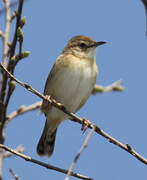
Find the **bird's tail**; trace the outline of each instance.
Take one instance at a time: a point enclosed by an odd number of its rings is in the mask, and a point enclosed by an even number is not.
[[[57,129],[56,127],[54,130],[51,130],[49,126],[46,124],[48,123],[46,123],[42,134],[38,144],[37,147],[37,153],[41,156],[48,156],[48,157],[52,155],[53,151],[54,151],[55,141]]]

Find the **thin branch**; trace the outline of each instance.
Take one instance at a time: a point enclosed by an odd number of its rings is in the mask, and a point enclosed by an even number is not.
[[[10,8],[15,8],[16,5],[17,7],[18,1],[19,0],[15,0],[17,1],[11,3],[10,6]],[[3,9],[0,9],[0,16],[2,16],[5,12],[5,8],[1,8]],[[26,3],[28,0],[25,0]]]
[[[18,8],[16,24],[14,36],[13,41],[11,45],[11,48],[9,50],[9,54],[10,58],[14,56],[17,42],[17,30],[19,26],[21,18],[23,4],[23,0],[19,0],[19,4]],[[5,34],[8,33],[8,29],[10,32],[10,28],[11,18],[10,13],[8,13],[10,10],[10,3],[9,1],[11,0],[2,0],[5,1],[3,2],[8,4],[5,4],[5,6],[7,8],[6,11],[6,17],[8,18],[5,19],[10,21],[8,22],[6,22],[7,27],[5,31],[4,46],[4,51],[3,49],[4,53],[2,54],[4,54],[3,58],[7,56],[4,55],[8,55],[8,50],[7,52],[5,51],[9,49],[5,48],[8,47],[8,40],[9,34]],[[1,90],[0,99],[3,103],[5,97],[5,93],[7,86],[7,76],[4,72],[3,74],[2,88]],[[12,67],[12,63],[10,60],[8,64],[7,67],[8,65],[8,70],[12,72],[13,72]],[[3,61],[5,67],[6,67],[5,58]],[[7,14],[9,14],[9,17],[7,17],[8,16]]]
[[[84,141],[79,151],[75,157],[72,163],[71,164],[67,174],[64,180],[69,180],[71,175],[71,172],[74,170],[78,160],[80,157],[82,153],[86,148],[87,147],[90,140],[94,132],[95,128],[95,126],[93,126],[92,130],[89,132]]]
[[[9,72],[8,71],[1,63],[0,65],[1,69],[6,72],[9,77],[10,78],[15,81],[29,91],[41,98],[49,103],[62,111],[67,114],[73,119],[71,120],[79,123],[83,125],[84,123],[85,125],[85,119],[80,117],[73,113],[69,112],[63,104],[57,102],[52,98],[51,97],[49,98],[40,93],[29,85],[25,83],[24,83],[17,79]],[[99,126],[94,125],[95,127],[95,132],[107,139],[109,142],[114,144],[126,151],[132,155],[140,161],[145,164],[147,164],[147,159],[146,159],[134,150],[130,145],[121,143],[121,142],[111,136],[98,127]],[[88,122],[87,127],[92,129],[93,128],[93,124],[89,121],[89,124]]]
[[[19,43],[19,58],[20,56],[22,51],[23,35],[21,28],[21,21],[22,11],[24,0],[19,0],[18,8],[18,12],[15,14],[17,14],[16,17],[16,23],[14,36],[12,44],[10,47],[9,56],[10,54],[10,59],[14,56],[17,43],[18,41]],[[14,90],[11,86],[11,79],[9,82],[9,86],[8,91],[5,102],[5,108],[7,109],[8,104],[11,96],[12,95]],[[16,60],[12,63],[11,59],[8,64],[8,69],[13,75],[14,71],[14,70],[16,66],[19,61],[19,60],[20,59]],[[21,31],[21,39],[18,34],[18,30]],[[7,82],[7,79],[6,80]],[[3,123],[4,125],[4,122]]]
[[[0,30],[0,36],[2,39],[3,42],[4,40],[4,32]]]
[[[35,110],[40,108],[42,103],[43,102],[39,101],[35,103],[28,106],[24,106],[24,105],[19,108],[18,109],[7,116],[7,121],[9,121],[20,115],[21,115],[27,112]]]
[[[107,142],[109,142],[119,147],[127,152],[136,158],[140,161],[145,164],[147,164],[147,159],[145,158],[133,149],[131,145],[127,144],[124,144],[118,140],[114,138],[110,135],[104,131],[99,127],[95,125],[95,132],[103,137],[109,141]],[[81,124],[83,123],[79,120],[77,118],[76,120],[74,119],[69,119],[72,121],[77,122]],[[89,123],[88,128],[92,128],[92,123]]]
[[[19,145],[15,150],[16,152],[23,153],[25,150],[25,148],[21,145]],[[10,152],[6,151],[4,152],[3,153],[4,158],[9,158],[13,156],[14,154]]]
[[[18,28],[20,25],[22,11],[24,0],[19,0],[19,4],[18,9],[17,18],[15,30],[14,37],[10,51],[10,58],[14,56],[15,52],[15,50],[17,42],[17,32]]]
[[[0,148],[1,148],[12,153],[21,158],[29,162],[34,163],[41,166],[46,168],[49,169],[57,171],[62,173],[67,174],[68,170],[66,170],[61,168],[55,167],[57,166],[53,166],[49,164],[47,164],[45,163],[32,158],[32,157],[26,155],[22,153],[20,153],[11,148],[6,146],[2,144],[0,144]],[[76,173],[72,172],[71,176],[78,177],[76,178],[87,180],[93,180],[92,178]]]
[[[9,47],[8,44],[10,32],[10,27],[11,23],[10,21],[11,17],[10,4],[10,0],[3,0],[5,8],[5,29],[3,41],[3,56],[2,61],[5,67],[6,67],[7,63],[7,59]]]
[[[124,87],[122,85],[122,80],[117,80],[119,81],[116,81],[111,84],[107,86],[105,86],[95,85],[93,90],[92,93],[93,94],[95,95],[97,93],[109,92],[114,91],[118,91],[119,92],[124,90]]]
[[[11,8],[16,6],[18,3],[18,1],[14,2],[12,2],[9,7]],[[1,8],[3,9],[0,9],[0,17],[4,12],[5,14],[6,9],[5,11],[5,8]],[[4,1],[5,0],[3,0],[3,1]]]
[[[5,149],[0,149],[0,180],[4,179],[2,178],[3,172],[3,162],[5,158],[12,157],[12,155],[15,155],[10,152],[3,150]],[[18,146],[15,150],[17,152],[21,152],[19,153],[24,152],[24,147],[22,146]]]
[[[10,31],[10,15],[11,17],[10,10],[10,0],[3,0],[5,11],[6,12],[5,15],[5,32],[2,32],[1,30],[1,35],[3,42],[3,53],[2,62],[6,68],[7,61],[6,63],[7,60],[8,50],[9,49],[8,44],[9,37]],[[1,89],[0,92],[0,117],[1,121],[3,121],[5,114],[5,109],[3,101],[4,101],[5,94],[6,84],[7,84],[5,80],[6,78],[6,76],[4,72],[3,74],[2,83],[2,87],[0,89]]]
[[[0,180],[4,179],[3,178],[3,167],[4,155],[3,157],[4,150],[2,148],[0,151]]]
[[[7,60],[9,47],[8,44],[10,32],[10,27],[11,23],[10,21],[11,17],[10,4],[10,0],[3,0],[5,12],[5,28],[3,33],[1,30],[0,35],[2,39],[3,50],[2,51],[2,62],[5,67],[7,66]],[[4,74],[6,73],[1,74],[1,81],[0,83],[2,83],[0,89],[0,125],[5,119],[6,111],[4,103],[5,94],[6,86],[7,86],[4,79],[5,79]],[[2,154],[0,154],[0,179],[2,179],[3,169],[3,161],[4,159]],[[0,143],[4,143],[4,141],[3,128],[2,130],[0,126],[1,131],[0,134]]]
[[[146,22],[146,32],[145,33],[147,37],[147,0],[141,0],[144,5],[145,9]]]
[[[4,139],[3,134],[3,129],[5,125],[6,120],[7,106],[8,103],[12,94],[14,89],[12,89],[11,84],[11,82],[9,82],[9,87],[7,95],[6,94],[7,87],[8,83],[8,77],[6,73],[4,72],[3,71],[2,85],[0,95],[0,122],[1,120],[0,127],[0,143],[3,143]],[[17,15],[16,19],[16,23],[14,36],[12,44],[10,47],[9,52],[7,52],[7,56],[9,54],[10,59],[15,55],[15,51],[17,42],[17,30],[20,24],[22,11],[23,4],[24,0],[19,0]],[[8,70],[13,74],[15,67],[13,65],[12,61],[10,60],[7,65]],[[10,11],[10,1],[8,5],[8,2],[9,0],[3,0],[5,4],[6,1],[9,8]],[[11,21],[11,15],[9,18],[9,24]],[[7,42],[7,48],[8,46],[8,40]],[[6,98],[6,103],[5,101]]]
[[[9,171],[14,179],[17,180],[21,179],[17,176],[19,175],[16,175],[14,171],[10,168]]]

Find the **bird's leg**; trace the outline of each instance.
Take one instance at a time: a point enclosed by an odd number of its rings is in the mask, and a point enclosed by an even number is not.
[[[41,107],[41,111],[46,114],[47,114],[51,103],[51,96],[47,95],[45,95],[45,99],[44,99]]]

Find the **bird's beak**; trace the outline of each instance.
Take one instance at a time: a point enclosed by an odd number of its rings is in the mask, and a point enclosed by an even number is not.
[[[87,46],[90,47],[88,48],[95,47],[105,44],[107,42],[101,41],[97,42],[95,42],[91,45]]]
[[[107,42],[101,41],[100,42],[96,42],[94,46],[97,46],[95,47],[102,45],[106,43]]]

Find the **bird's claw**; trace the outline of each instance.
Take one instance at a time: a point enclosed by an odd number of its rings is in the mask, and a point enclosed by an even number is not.
[[[85,119],[83,119],[82,127],[81,128],[81,132],[82,130],[84,134],[85,132],[89,126],[91,124],[89,120]]]
[[[45,100],[49,103],[51,100],[51,96],[49,95],[45,95]]]

